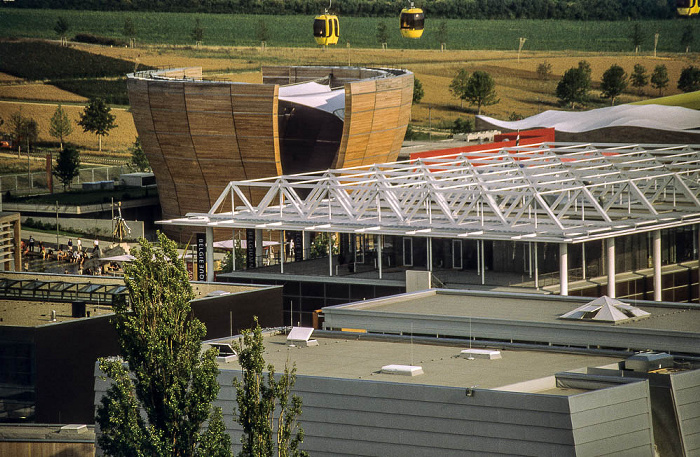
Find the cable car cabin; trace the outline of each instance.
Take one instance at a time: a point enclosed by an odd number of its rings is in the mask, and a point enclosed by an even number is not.
[[[422,36],[424,28],[424,14],[422,8],[416,8],[412,6],[411,8],[403,9],[400,15],[400,30],[403,37],[416,39]],[[699,0],[690,0],[694,2]]]
[[[339,37],[339,22],[337,16],[326,14],[315,17],[313,28],[313,32],[315,40],[319,45],[330,45],[337,44]]]
[[[677,14],[680,16],[690,17],[691,16],[697,16],[700,12],[700,0],[676,0]]]

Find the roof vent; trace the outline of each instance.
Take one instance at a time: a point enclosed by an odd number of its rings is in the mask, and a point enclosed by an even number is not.
[[[64,434],[80,434],[88,432],[87,425],[81,424],[68,424],[61,427],[59,433]]]
[[[651,314],[636,307],[625,303],[619,300],[607,296],[603,296],[558,317],[561,319],[578,320],[587,321],[620,323],[638,320],[649,317]]]
[[[667,353],[638,353],[624,360],[625,369],[637,372],[641,372],[645,373],[665,368],[672,368],[674,364],[674,360],[673,356]]]
[[[217,361],[226,363],[237,360],[237,354],[230,344],[226,343],[210,343],[210,347],[218,349],[219,354],[216,358]]]
[[[424,374],[423,370],[421,366],[401,365],[392,364],[390,365],[386,365],[381,368],[381,373],[386,374],[400,375],[409,376],[416,376]]]
[[[484,359],[493,360],[502,358],[500,351],[496,350],[486,349],[467,349],[460,352],[460,357],[470,359]]]
[[[293,327],[287,337],[287,341],[288,345],[293,346],[301,347],[318,346],[319,344],[317,340],[311,340],[310,338],[315,328],[307,327]]]

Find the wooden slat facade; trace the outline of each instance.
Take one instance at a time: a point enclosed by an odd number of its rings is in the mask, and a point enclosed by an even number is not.
[[[332,86],[345,86],[345,120],[339,149],[332,163],[335,168],[372,164],[396,160],[409,121],[413,89],[413,74],[405,71],[343,67],[310,67],[262,67],[263,84],[247,84],[222,81],[202,81],[202,70],[198,67],[129,75],[128,88],[132,112],[141,143],[156,177],[164,219],[175,218],[191,212],[202,212],[211,207],[229,181],[262,178],[284,174],[280,152],[278,98],[279,86],[329,77]],[[256,205],[260,196],[248,194]]]

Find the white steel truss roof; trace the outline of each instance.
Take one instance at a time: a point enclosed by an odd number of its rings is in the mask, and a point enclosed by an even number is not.
[[[505,148],[495,152],[472,152],[450,157],[433,158],[327,171],[229,183],[209,212],[188,214],[185,218],[161,222],[175,225],[355,233],[500,240],[520,240],[576,243],[633,233],[700,223],[700,145],[687,146],[548,143],[532,147]],[[263,189],[266,193],[258,205],[251,204],[247,187]]]

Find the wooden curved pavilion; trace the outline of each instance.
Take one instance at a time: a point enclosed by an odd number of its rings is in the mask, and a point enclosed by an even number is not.
[[[262,67],[263,84],[253,84],[203,80],[201,67],[142,72],[128,75],[128,89],[133,117],[141,143],[156,176],[164,219],[174,218],[211,207],[230,181],[265,178],[292,173],[299,173],[396,161],[408,125],[413,93],[413,73],[404,70],[348,67],[299,66],[295,67]],[[327,85],[329,91],[344,90],[344,107],[331,113],[280,97],[280,88],[312,81]],[[246,191],[250,200],[258,202],[265,194],[250,187]]]

